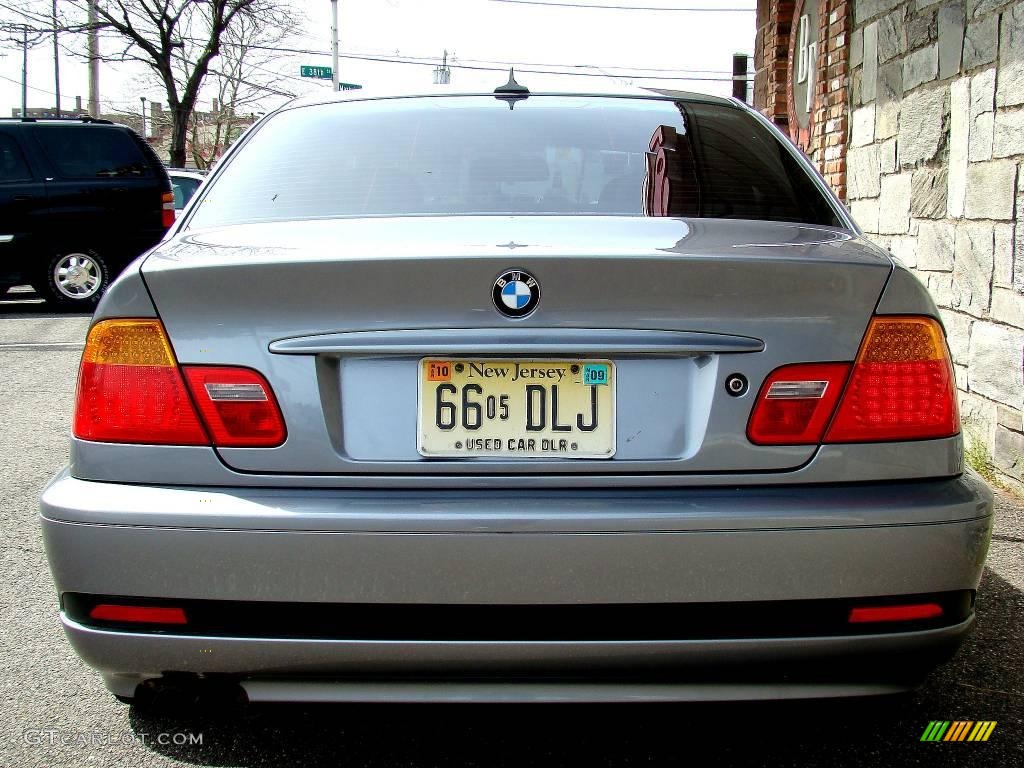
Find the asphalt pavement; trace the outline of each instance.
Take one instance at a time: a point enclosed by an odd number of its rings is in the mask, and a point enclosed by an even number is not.
[[[43,551],[37,518],[37,492],[65,462],[76,370],[88,317],[53,313],[36,296],[28,293],[0,297],[0,496],[5,533],[0,542],[0,766],[432,766],[436,765],[523,766],[743,765],[758,766],[1024,766],[1024,501],[998,492],[997,528],[980,592],[976,627],[956,657],[936,671],[918,692],[894,699],[776,704],[467,706],[460,705],[252,706],[236,711],[153,714],[116,702],[74,654],[59,627],[56,598]],[[995,720],[998,724],[986,743],[921,743],[920,736],[931,720]]]

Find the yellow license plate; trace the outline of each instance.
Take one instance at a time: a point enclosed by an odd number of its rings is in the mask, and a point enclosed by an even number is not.
[[[422,456],[476,458],[611,458],[615,451],[615,365],[609,360],[553,360],[424,358],[419,366],[418,449]]]

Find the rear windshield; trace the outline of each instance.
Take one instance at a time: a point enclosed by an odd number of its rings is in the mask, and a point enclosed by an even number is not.
[[[755,119],[736,107],[711,103],[599,97],[532,96],[513,104],[488,96],[380,100],[309,106],[280,112],[261,126],[203,195],[190,225],[197,227],[310,218],[422,215],[531,214],[707,217],[783,221],[842,226],[832,207],[791,153]]]
[[[175,208],[180,210],[186,205],[193,195],[200,184],[199,180],[188,177],[170,174]]]
[[[131,135],[123,129],[98,126],[72,124],[68,125],[39,125],[36,129],[40,143],[61,177],[76,179],[139,177],[151,175],[151,169],[141,149]]]

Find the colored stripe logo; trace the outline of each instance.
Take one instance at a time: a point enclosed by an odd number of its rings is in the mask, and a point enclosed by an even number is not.
[[[997,721],[930,721],[919,741],[926,742],[940,742],[987,741],[996,727]]]

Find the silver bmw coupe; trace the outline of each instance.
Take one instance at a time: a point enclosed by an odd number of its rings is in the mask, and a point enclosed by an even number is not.
[[[74,648],[121,699],[211,688],[255,701],[547,701],[748,699],[882,694],[908,689],[953,652],[971,623],[992,523],[992,493],[964,464],[953,371],[937,307],[910,272],[866,239],[815,171],[774,126],[740,102],[686,93],[611,96],[535,93],[513,83],[492,93],[390,97],[333,94],[295,101],[259,121],[230,151],[159,246],[135,262],[107,291],[92,321],[79,373],[70,464],[42,491],[41,520],[64,628]]]

